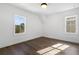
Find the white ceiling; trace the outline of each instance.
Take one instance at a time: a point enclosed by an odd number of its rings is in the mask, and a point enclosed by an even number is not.
[[[44,14],[50,14],[63,11],[75,8],[79,7],[79,4],[77,3],[48,3],[48,7],[45,9],[44,9],[40,7],[41,3],[12,3],[12,5],[16,6],[23,9],[28,10],[35,13]]]

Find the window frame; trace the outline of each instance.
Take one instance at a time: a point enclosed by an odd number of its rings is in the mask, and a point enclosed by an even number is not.
[[[26,17],[24,16],[18,15],[14,15],[14,31],[14,35],[22,35],[26,33]],[[24,32],[20,33],[16,33],[15,30],[16,27],[15,26],[16,25],[15,22],[17,16],[20,17],[22,17],[24,20]]]
[[[78,32],[78,20],[77,15],[72,15],[74,16],[66,16],[65,19],[65,33],[69,34],[77,34]],[[67,32],[66,28],[67,30],[66,24],[67,26],[67,22],[68,20],[66,19],[71,17],[75,17],[75,23],[76,21],[75,26],[76,24],[75,28],[76,26],[75,31],[74,33],[72,32]],[[72,20],[71,19],[71,21],[72,21]]]

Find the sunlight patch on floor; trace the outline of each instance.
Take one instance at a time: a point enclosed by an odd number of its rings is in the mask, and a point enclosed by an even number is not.
[[[51,46],[55,48],[56,48],[64,44],[58,43],[54,45]]]
[[[68,45],[64,45],[59,47],[58,48],[58,49],[63,50],[64,50],[70,46]]]
[[[45,48],[41,50],[37,51],[37,53],[42,54],[53,49],[52,47],[49,47]]]
[[[62,51],[59,51],[61,50],[55,49],[53,50],[52,50],[42,55],[54,55]]]
[[[69,45],[59,43],[55,44],[49,47],[42,49],[36,52],[42,55],[54,55],[62,51],[63,50],[67,49],[68,47],[69,49]]]

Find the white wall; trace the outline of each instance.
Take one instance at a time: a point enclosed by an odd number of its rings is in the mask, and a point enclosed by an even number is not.
[[[77,34],[69,34],[65,32],[65,18],[66,16],[70,16],[77,15],[78,17],[77,16],[78,20],[77,18],[78,22],[77,21],[78,25],[77,24],[78,28],[78,31],[79,29],[79,8],[75,8],[77,9],[73,9],[66,11],[57,13],[47,16],[46,17],[46,21],[45,19],[44,24],[45,28],[44,26],[45,30],[44,28],[45,34],[44,35],[45,37],[54,38],[67,41],[79,43],[79,31],[78,32]]]
[[[42,36],[42,25],[40,21],[38,16],[35,14],[31,13],[27,11],[25,11],[16,7],[8,5],[9,4],[0,4],[0,48],[11,45],[21,42],[36,38]],[[14,35],[14,22],[13,24],[14,20],[14,16],[16,15],[19,15],[27,17],[26,18],[26,24],[27,22],[26,29],[26,33],[22,35]]]

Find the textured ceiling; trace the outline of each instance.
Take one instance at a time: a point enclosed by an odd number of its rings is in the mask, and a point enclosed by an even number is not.
[[[35,13],[42,14],[50,14],[63,11],[75,8],[79,7],[79,4],[77,3],[48,3],[48,7],[45,9],[44,9],[40,7],[41,3],[14,3],[10,4],[13,5],[23,9],[28,10]]]

